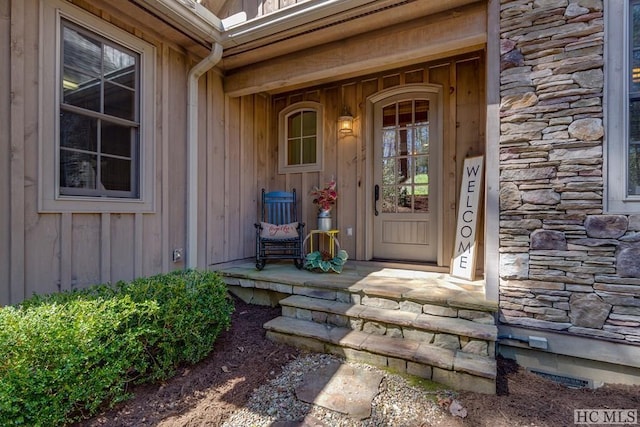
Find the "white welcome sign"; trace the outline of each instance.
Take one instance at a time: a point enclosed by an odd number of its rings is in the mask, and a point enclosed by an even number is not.
[[[465,159],[463,169],[463,177],[461,187],[455,240],[454,253],[451,265],[450,275],[468,280],[473,280],[475,275],[477,252],[476,232],[480,198],[483,187],[483,156],[478,156]]]

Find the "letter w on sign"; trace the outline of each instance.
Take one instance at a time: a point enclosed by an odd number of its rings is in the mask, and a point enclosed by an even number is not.
[[[476,234],[478,214],[483,186],[483,156],[465,158],[463,169],[463,173],[458,210],[454,252],[451,264],[451,275],[468,280],[474,280],[477,255],[477,249]]]

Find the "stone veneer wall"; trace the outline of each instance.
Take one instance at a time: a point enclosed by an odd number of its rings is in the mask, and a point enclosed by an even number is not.
[[[555,330],[640,344],[640,215],[603,215],[603,72],[604,26],[602,0],[501,0],[501,65],[500,210],[500,316],[503,323]]]

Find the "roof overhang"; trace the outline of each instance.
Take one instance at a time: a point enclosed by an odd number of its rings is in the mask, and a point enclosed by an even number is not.
[[[194,0],[129,0],[148,12],[158,17],[164,21],[203,45],[211,45],[222,41],[223,24],[221,20],[206,8]]]
[[[226,71],[290,53],[341,40],[375,30],[479,2],[478,0],[311,0],[292,5],[270,14],[246,21],[224,30],[221,43],[225,49],[222,66]]]

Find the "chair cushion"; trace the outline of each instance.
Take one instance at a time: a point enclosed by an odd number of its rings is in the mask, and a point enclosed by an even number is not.
[[[268,223],[261,222],[261,228],[260,237],[264,239],[269,239],[278,240],[296,238],[298,237],[297,226],[298,228],[298,222],[289,223],[289,224],[276,225]]]

